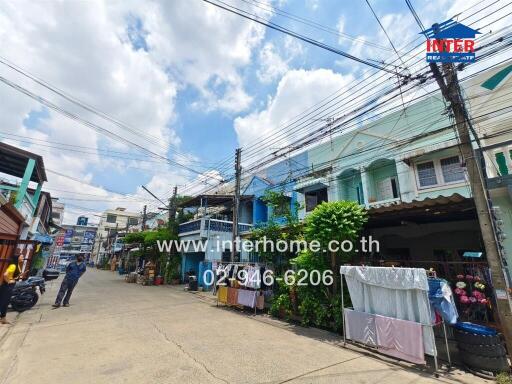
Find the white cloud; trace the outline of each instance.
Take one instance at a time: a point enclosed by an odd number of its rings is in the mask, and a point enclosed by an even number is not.
[[[149,3],[92,1],[43,3],[21,2],[0,4],[0,34],[3,56],[37,76],[134,128],[135,132],[129,132],[60,98],[4,66],[0,66],[0,74],[59,105],[156,153],[168,156],[170,146],[179,146],[180,139],[171,127],[176,119],[175,100],[179,89],[188,85],[196,87],[202,96],[196,106],[206,109],[218,109],[234,113],[247,109],[253,100],[244,88],[242,69],[251,63],[252,50],[259,45],[264,35],[263,27],[200,2],[153,2]],[[92,168],[96,172],[109,171],[116,174],[129,174],[129,166],[148,169],[149,184],[162,194],[175,182],[183,184],[195,179],[190,174],[165,164],[152,164],[101,157],[95,150],[100,147],[141,155],[126,143],[120,143],[51,111],[27,128],[23,122],[32,112],[42,109],[39,103],[0,83],[0,130],[28,137],[13,143],[44,156],[45,166],[88,182],[93,178]],[[111,200],[129,199],[128,208],[140,209],[142,199],[149,199],[146,193],[135,192],[136,199],[113,194],[100,187],[91,190],[84,184],[49,173],[48,188],[80,192],[88,191]],[[92,154],[64,151],[41,146],[35,139],[87,147]],[[93,202],[80,204],[100,210],[124,204],[113,202]],[[134,41],[140,46],[131,46]]]
[[[288,62],[282,59],[278,52],[273,44],[269,42],[264,45],[259,54],[260,66],[256,73],[260,81],[264,83],[269,83],[280,77],[288,71]]]
[[[318,69],[314,70],[290,70],[283,77],[279,83],[275,96],[269,99],[265,109],[235,119],[234,126],[241,146],[251,148],[249,144],[256,145],[264,138],[270,137],[289,123],[296,116],[318,103],[329,95],[345,87],[352,80],[351,76],[344,76],[327,69]],[[290,143],[289,135],[298,134],[304,135],[308,132],[297,133],[296,127],[291,127],[278,134],[286,133],[282,137],[278,138],[266,147],[265,151],[273,151]],[[323,122],[313,122],[314,124]]]
[[[318,9],[320,1],[318,0],[306,0],[306,7],[312,10],[312,11],[316,11]]]
[[[253,49],[259,45],[265,35],[264,27],[200,1],[165,1],[160,3],[142,4],[137,11],[141,18],[148,33],[147,39],[150,55],[164,66],[170,68],[175,78],[181,82],[191,84],[201,92],[207,107],[224,109],[230,111],[239,111],[247,109],[251,100],[244,89],[240,69],[250,63]],[[213,79],[223,85],[214,89],[208,86]],[[252,11],[266,16],[266,11],[251,8]],[[249,7],[246,3],[239,7]]]

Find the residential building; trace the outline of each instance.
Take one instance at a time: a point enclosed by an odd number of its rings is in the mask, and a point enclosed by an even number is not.
[[[61,226],[63,222],[64,216],[65,204],[59,201],[58,202],[58,198],[52,198],[52,213],[51,217],[54,224],[58,226]]]
[[[12,203],[24,219],[22,225],[20,239],[26,239],[35,234],[39,225],[40,220],[36,218],[43,216],[43,221],[47,223],[47,217],[51,210],[51,201],[49,194],[46,193],[43,204],[40,205],[41,194],[43,184],[47,181],[43,159],[41,156],[4,143],[0,143],[0,192],[6,200]],[[35,188],[30,188],[31,183],[35,185]]]
[[[99,222],[96,237],[93,248],[92,257],[95,263],[100,262],[101,258],[106,255],[106,249],[111,247],[110,246],[109,242],[111,238],[111,234],[123,231],[125,232],[140,225],[141,214],[137,212],[129,212],[124,208],[119,207],[111,210],[107,210],[103,212]]]
[[[64,237],[62,241],[62,247],[60,250],[60,259],[75,259],[77,255],[83,256],[85,261],[89,261],[91,256],[92,251],[95,240],[98,227],[94,225],[82,225],[83,221],[78,220],[76,225],[68,225],[64,224],[62,227],[64,231]]]
[[[240,221],[249,224],[265,223],[271,215],[262,198],[266,190],[282,191],[289,198],[290,204],[299,203],[299,218],[303,219],[319,204],[325,201],[351,200],[365,206],[369,213],[369,221],[365,229],[366,234],[379,241],[381,249],[358,254],[354,261],[368,264],[421,266],[436,269],[443,277],[464,272],[465,268],[487,265],[476,211],[463,162],[459,151],[457,135],[442,97],[435,93],[419,101],[397,106],[378,119],[357,121],[352,128],[305,149],[300,153],[274,163],[242,182],[242,195],[246,197],[240,204]],[[505,264],[512,265],[512,240],[506,236],[512,232],[512,189],[511,185],[512,163],[512,143],[509,125],[511,97],[507,91],[511,81],[512,65],[510,61],[476,75],[461,83],[462,90],[470,102],[468,106],[473,128],[479,139],[474,141],[475,151],[483,153],[489,194],[496,216],[496,225],[501,231],[499,240]],[[180,225],[180,238],[207,238],[210,218],[213,213],[220,213],[217,202],[206,204],[210,197],[202,195],[197,219]],[[221,260],[222,255],[207,252],[195,255],[183,254],[185,263],[192,258],[195,264],[202,260]],[[224,226],[231,231],[231,218],[228,208]],[[220,205],[229,205],[232,198],[232,191]]]
[[[49,247],[53,241],[50,235],[53,223],[51,219],[52,201],[49,193],[42,191],[42,186],[47,180],[43,160],[41,156],[4,143],[0,143],[0,193],[3,203],[2,208],[4,213],[0,220],[0,225],[13,238],[9,244],[1,244],[0,254],[8,256],[17,247],[17,252],[24,255],[23,270],[30,270],[35,251],[39,249],[38,258],[44,266],[44,259],[49,257]],[[2,264],[6,262],[7,258],[2,258]],[[35,247],[38,242],[42,247]]]

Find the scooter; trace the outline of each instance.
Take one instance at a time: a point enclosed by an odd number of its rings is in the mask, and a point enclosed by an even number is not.
[[[18,312],[22,312],[31,308],[38,302],[39,299],[38,288],[41,295],[46,291],[45,280],[53,280],[59,276],[48,269],[43,272],[43,277],[33,276],[24,281],[18,281],[13,289],[10,303],[12,308]]]
[[[38,302],[39,296],[37,292],[37,287],[42,295],[45,291],[45,280],[41,277],[31,277],[24,281],[18,281],[13,289],[11,298],[10,303],[12,308],[17,311],[22,312],[31,308]]]

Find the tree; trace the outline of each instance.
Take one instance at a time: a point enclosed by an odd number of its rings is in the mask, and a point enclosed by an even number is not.
[[[349,241],[353,243],[357,240],[364,225],[368,219],[366,209],[355,202],[349,201],[337,201],[333,202],[325,202],[317,206],[306,219],[305,228],[306,239],[310,242],[314,240],[320,243],[323,255],[329,253],[322,250],[329,250],[329,243],[334,240],[339,245],[345,241]],[[332,271],[335,272],[338,264],[337,261],[342,256],[350,256],[353,252],[344,252],[340,249],[336,252],[333,251],[329,252]],[[333,293],[337,293],[337,285],[334,285]]]

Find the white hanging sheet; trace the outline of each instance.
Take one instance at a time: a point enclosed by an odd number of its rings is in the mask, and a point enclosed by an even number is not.
[[[351,266],[341,266],[340,273],[345,275],[346,280],[354,310],[404,320],[418,322],[425,325],[431,323],[428,295],[428,278],[425,270],[418,268],[398,268]],[[433,330],[431,326],[423,326],[423,341],[425,354],[434,355]]]

